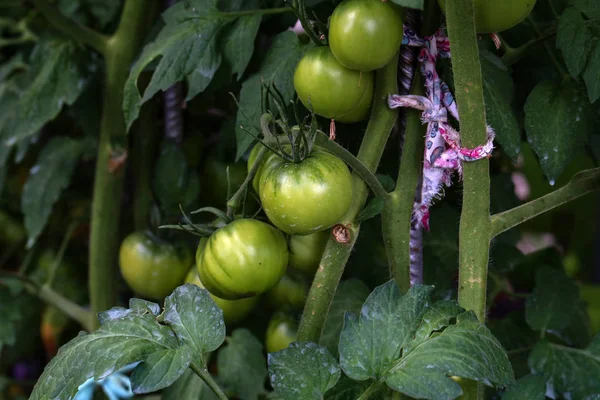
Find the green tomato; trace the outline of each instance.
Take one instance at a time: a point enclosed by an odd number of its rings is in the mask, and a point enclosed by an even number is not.
[[[362,71],[370,71],[381,68],[390,62],[397,54],[401,46],[403,35],[403,17],[401,12],[395,5],[390,2],[379,0],[345,0],[337,6],[331,17],[329,27],[329,45],[334,56],[346,68]]]
[[[287,274],[282,277],[282,278],[277,284],[266,293],[267,301],[274,307],[278,308],[284,306],[288,306],[295,310],[299,310],[303,309],[308,293],[308,286],[306,282],[299,277],[293,277]]]
[[[530,13],[536,4],[536,0],[474,0],[475,17],[475,21],[477,32],[481,34],[499,32],[510,29],[525,19]],[[438,0],[440,6],[443,12],[445,12],[445,0]]]
[[[315,148],[309,156],[299,163],[287,162],[282,163],[261,176],[259,195],[266,214],[273,224],[282,231],[294,235],[306,235],[330,228],[342,218],[349,209],[353,193],[353,186],[351,173],[345,163],[337,157],[327,152]]]
[[[267,153],[257,171],[253,179],[252,184],[254,189],[256,193],[259,193],[259,187],[260,177],[264,174],[269,171],[274,167],[284,162],[284,160],[276,154],[269,150],[268,149]],[[260,143],[257,143],[252,149],[249,155],[247,167],[249,172],[254,164],[260,150],[264,146]]]
[[[303,236],[291,236],[289,242],[290,259],[288,265],[293,268],[308,274],[313,275],[317,270],[326,245],[330,235],[330,230],[325,230],[319,232]]]
[[[255,307],[259,299],[259,296],[251,297],[238,300],[230,300],[222,299],[209,292],[210,296],[215,303],[223,312],[224,321],[227,326],[236,324],[238,322],[242,321]],[[185,280],[185,283],[191,283],[205,289],[198,276],[197,269],[194,265],[190,270]]]
[[[286,242],[282,233],[269,224],[260,221],[249,219],[238,219],[215,231],[209,238],[204,249],[198,251],[196,255],[197,266],[200,279],[205,287],[213,294],[223,299],[232,300],[256,296],[269,290],[279,281],[286,271],[289,256]]]
[[[347,123],[357,122],[366,119],[368,116],[372,101],[374,84],[374,77],[372,72],[362,72],[348,69],[339,63],[331,52],[328,47],[321,46],[310,49],[299,62],[294,74],[294,87],[301,101],[308,110],[312,109],[315,113],[324,117]]]
[[[121,274],[130,288],[139,295],[153,299],[161,299],[168,295],[177,287],[183,283],[186,274],[193,262],[193,256],[187,247],[179,246],[152,238],[148,234],[141,232],[134,232],[125,238],[120,247],[119,259]]]
[[[298,326],[296,321],[291,315],[279,312],[273,315],[269,322],[266,333],[265,342],[267,353],[273,353],[285,349],[292,343],[296,341]]]
[[[580,286],[580,295],[583,300],[587,303],[587,308],[588,314],[590,318],[590,328],[593,335],[600,333],[600,285],[596,284],[585,284]]]

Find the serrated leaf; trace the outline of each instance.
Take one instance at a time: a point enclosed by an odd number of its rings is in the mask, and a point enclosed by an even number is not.
[[[73,104],[84,89],[88,73],[86,66],[85,49],[73,42],[60,39],[45,39],[39,41],[32,53],[30,61],[31,67],[27,74],[29,84],[19,99],[14,117],[4,124],[4,131],[1,135],[5,143],[12,145],[38,132],[45,123],[55,118],[64,106]]]
[[[254,41],[261,22],[262,16],[258,14],[248,16],[237,19],[231,26],[229,26],[222,36],[221,41],[223,48],[223,55],[224,59],[231,67],[231,72],[237,75],[238,80],[241,78],[252,56],[254,49]]]
[[[594,110],[590,109],[589,101],[579,90],[577,86],[570,83],[565,83],[560,86],[550,82],[546,81],[538,84],[528,97],[525,106],[525,124],[528,140],[539,158],[542,167],[551,184],[558,178],[568,164],[585,145],[590,131],[594,130]]]
[[[535,374],[542,374],[546,379],[547,385],[552,388],[555,393],[559,393],[568,398],[577,399],[585,399],[600,392],[600,348],[600,335],[597,335],[594,340],[587,348],[582,350],[549,343],[545,341],[538,343],[530,355],[529,364],[531,371]]]
[[[514,86],[512,78],[507,69],[502,63],[499,57],[487,51],[481,51],[480,54],[485,102],[485,108],[487,121],[494,129],[496,133],[496,138],[506,153],[515,163],[520,152],[521,132],[519,124],[514,110],[511,105],[514,95]]]
[[[164,322],[170,326],[184,344],[196,352],[195,361],[200,362],[196,357],[200,357],[202,362],[205,362],[205,354],[218,348],[223,342],[225,338],[225,327],[222,310],[216,305],[209,295],[208,291],[193,284],[186,284],[179,287],[165,299],[164,312]]]
[[[256,400],[260,394],[265,393],[264,384],[267,375],[266,360],[263,354],[263,347],[260,341],[247,329],[238,329],[233,332],[231,337],[226,340],[227,346],[219,351],[217,361],[217,366],[219,373],[219,377],[225,386],[231,390],[242,400]]]
[[[413,340],[405,347],[404,352],[408,353],[425,341],[435,332],[440,331],[451,324],[451,321],[464,311],[455,301],[443,300],[434,304],[424,313],[421,324],[414,334]]]
[[[402,296],[394,281],[390,281],[385,284],[376,288],[367,299],[363,306],[359,317],[352,313],[346,313],[339,343],[340,363],[346,375],[355,380],[375,379],[383,376],[388,369],[400,356],[401,350],[411,339],[419,324],[424,313],[429,305],[429,295],[434,287],[420,285],[412,287],[406,295]]]
[[[433,335],[395,364],[386,376],[386,383],[392,388],[415,398],[438,399],[456,398],[462,391],[459,385],[448,376],[457,376],[500,387],[506,387],[514,382],[511,364],[503,348],[486,327],[478,321],[473,313],[469,311],[458,316],[456,325],[451,325],[440,333]]]
[[[150,315],[129,315],[123,318],[106,322],[99,330],[89,334],[82,333],[61,348],[56,356],[47,366],[35,386],[31,396],[31,400],[60,399],[68,399],[76,393],[80,385],[90,378],[99,380],[132,363],[146,359],[155,353],[180,347],[177,337],[169,327],[158,324],[154,316]]]
[[[385,197],[379,196],[380,197],[375,197],[370,200],[367,204],[359,213],[356,218],[357,223],[361,223],[378,215],[382,212],[385,205]]]
[[[135,393],[149,393],[169,386],[182,375],[188,367],[193,358],[194,353],[184,346],[177,349],[167,349],[156,351],[145,358],[144,362],[134,369],[131,376],[132,391]]]
[[[557,29],[556,46],[561,51],[570,74],[576,79],[583,71],[586,64],[590,47],[591,34],[586,25],[586,22],[580,11],[572,7],[568,7],[560,17]]]
[[[218,399],[212,390],[192,371],[188,369],[174,384],[166,388],[162,393],[161,400],[167,400],[214,400]]]
[[[424,9],[424,1],[422,0],[392,0],[392,2],[400,6],[422,10]]]
[[[314,399],[318,400],[322,399],[327,391],[335,386],[341,375],[340,367],[327,349],[312,343],[293,343],[285,349],[268,355],[269,374],[272,386],[280,397],[284,400],[295,400],[299,399],[308,400]]]
[[[502,400],[546,400],[546,382],[543,376],[529,374],[517,380],[515,384],[510,387],[502,396]]]
[[[69,184],[83,148],[83,142],[65,137],[54,137],[42,150],[36,163],[31,169],[23,190],[21,201],[21,208],[24,215],[24,223],[29,236],[27,246],[30,247],[34,244],[46,225],[54,204],[59,198],[62,192]]]
[[[563,269],[556,269],[544,266],[536,272],[536,285],[532,295],[527,298],[526,305],[525,314],[528,325],[533,329],[537,331],[560,331],[565,328],[571,319],[572,315],[572,311],[579,301],[579,289],[576,283],[571,279],[567,277]]]
[[[355,279],[351,279],[340,282],[333,299],[323,329],[320,340],[320,344],[328,348],[328,349],[336,358],[338,354],[338,344],[344,321],[344,316],[345,312],[351,312],[358,313],[369,294],[369,289],[362,281]]]
[[[260,70],[245,81],[242,86],[239,101],[240,107],[237,112],[236,127],[237,150],[236,160],[240,158],[248,149],[255,139],[243,130],[240,125],[250,130],[255,126],[259,126],[261,110],[261,80],[274,84],[281,93],[285,101],[291,100],[294,96],[293,77],[295,67],[300,59],[311,46],[303,44],[293,32],[287,31],[274,36],[273,42],[261,64]]]
[[[597,77],[600,76],[600,40],[598,40],[590,54],[590,58],[583,74],[583,78],[586,84],[589,99],[592,104],[600,98],[600,79]]]

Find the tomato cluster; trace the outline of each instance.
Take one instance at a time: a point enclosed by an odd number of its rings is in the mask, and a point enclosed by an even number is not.
[[[336,7],[330,20],[329,29],[329,47],[320,46],[309,50],[297,65],[294,76],[294,87],[302,103],[316,114],[341,122],[350,123],[364,120],[368,115],[372,103],[374,83],[374,75],[372,71],[389,63],[399,50],[403,35],[403,15],[399,8],[390,2],[384,2],[380,0],[345,0]]]

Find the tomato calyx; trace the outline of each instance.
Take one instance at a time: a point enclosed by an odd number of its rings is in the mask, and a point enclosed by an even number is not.
[[[304,0],[293,0],[285,2],[290,6],[294,13],[298,18],[307,35],[315,45],[320,46],[327,45],[327,29],[326,25],[316,18],[316,16],[313,12],[314,20],[309,19],[306,10]]]

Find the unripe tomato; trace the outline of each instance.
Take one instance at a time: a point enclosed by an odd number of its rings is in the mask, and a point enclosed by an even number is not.
[[[288,306],[294,310],[299,310],[303,309],[308,293],[308,284],[300,277],[285,274],[277,284],[266,293],[267,301],[274,307]]]
[[[297,334],[298,326],[294,317],[288,314],[278,312],[273,315],[269,322],[266,333],[265,342],[265,346],[268,353],[273,353],[282,350],[286,348],[297,339]]]
[[[347,123],[355,122],[363,120],[368,116],[372,101],[374,82],[373,72],[362,72],[348,69],[339,63],[331,52],[328,47],[322,46],[310,49],[299,62],[294,74],[294,86],[299,98],[307,109],[312,109],[315,113],[324,117]]]
[[[218,297],[209,292],[212,299],[215,303],[223,312],[224,321],[227,326],[232,325],[244,319],[254,308],[259,300],[258,296],[246,298],[238,300],[226,300]],[[185,283],[191,283],[205,289],[198,276],[197,269],[194,265],[190,270],[185,280]]]
[[[182,284],[186,274],[193,262],[193,257],[187,247],[179,246],[153,238],[143,232],[134,232],[125,238],[120,247],[119,260],[122,275],[128,285],[133,291],[142,296],[153,299],[160,299],[168,295],[177,287]]]
[[[590,328],[593,335],[600,333],[600,285],[596,284],[585,284],[580,287],[580,293],[581,297],[587,304],[587,308],[588,314],[590,318]]]
[[[259,193],[259,187],[260,177],[268,171],[269,171],[274,167],[284,162],[284,160],[276,154],[269,150],[264,158],[255,175],[252,182],[253,187],[256,193]],[[249,172],[252,168],[260,150],[264,146],[260,143],[257,143],[252,149],[249,155],[247,167]]]
[[[265,212],[272,223],[282,231],[294,235],[306,235],[327,229],[339,221],[345,214],[349,208],[351,202],[353,189],[352,177],[348,168],[344,162],[337,157],[325,151],[315,148],[309,156],[299,163],[287,162],[282,163],[261,176],[259,195]]]
[[[510,29],[525,19],[530,13],[536,4],[536,0],[474,0],[475,21],[477,33],[488,33],[499,32]],[[443,12],[445,12],[445,0],[438,0],[440,6]]]
[[[391,2],[379,0],[345,0],[337,6],[331,17],[329,27],[329,45],[334,56],[346,68],[362,71],[371,71],[382,67],[389,63],[398,52],[403,38],[403,17],[400,10]]]
[[[203,284],[210,292],[223,299],[233,300],[255,296],[265,292],[274,286],[285,273],[289,256],[286,242],[282,233],[269,224],[257,220],[247,219],[238,219],[215,231],[209,238],[204,249],[197,252],[196,259],[199,276]]]
[[[291,236],[289,240],[289,245],[290,257],[288,265],[293,268],[308,274],[313,275],[317,270],[326,245],[330,235],[330,230],[325,230],[323,231],[303,236]]]

